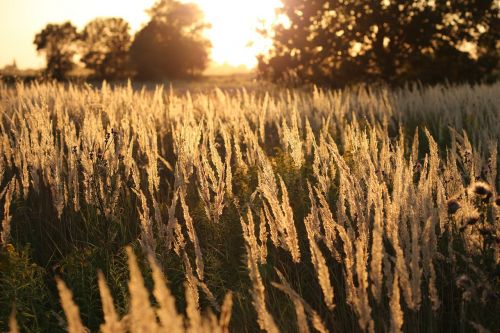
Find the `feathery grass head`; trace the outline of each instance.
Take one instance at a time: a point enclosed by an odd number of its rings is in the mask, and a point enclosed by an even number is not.
[[[7,259],[10,269],[25,244],[33,243],[33,258],[44,252],[48,263],[61,260],[53,253],[70,253],[91,248],[107,254],[96,284],[101,295],[101,307],[88,300],[94,293],[71,280],[80,309],[61,280],[58,284],[69,330],[100,329],[95,319],[104,313],[101,332],[192,332],[265,331],[269,332],[318,330],[380,331],[425,330],[434,318],[454,332],[462,328],[452,319],[461,316],[457,304],[472,297],[490,299],[484,288],[499,261],[497,219],[500,207],[495,187],[498,182],[496,137],[500,130],[500,121],[492,121],[500,104],[500,85],[402,88],[395,92],[385,88],[310,93],[294,90],[266,92],[266,97],[244,90],[231,94],[164,95],[159,88],[153,95],[127,88],[36,85],[7,88],[0,83],[0,266]],[[15,293],[20,329],[28,328],[25,321],[47,311],[45,304],[32,311],[20,301],[18,284],[4,282],[4,270],[0,270],[0,331],[8,321],[5,311]],[[143,277],[143,263],[129,250],[129,294],[125,267],[120,263],[123,280],[117,280],[112,260],[126,244],[142,245],[149,256],[151,271]],[[481,302],[466,314],[492,330]],[[427,144],[421,145],[417,130],[410,148],[406,139],[416,126],[426,127]],[[26,264],[11,275],[17,283],[30,274]],[[464,113],[455,111],[458,104],[467,109],[472,102],[477,106],[464,123]],[[168,287],[162,269],[172,273],[172,291]],[[62,275],[74,268],[56,262]],[[118,295],[131,298],[112,300],[118,284]],[[454,266],[452,270],[440,269],[444,262]],[[230,324],[233,298],[236,316]],[[37,292],[30,285],[29,299]],[[481,171],[480,180],[470,182]],[[113,284],[108,289],[104,276]],[[209,310],[220,313],[219,320]],[[490,156],[486,165],[483,152]]]

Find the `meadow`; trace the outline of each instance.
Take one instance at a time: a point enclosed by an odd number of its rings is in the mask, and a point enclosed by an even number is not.
[[[190,93],[169,88],[135,89],[131,86],[38,84],[9,86],[0,83],[0,331],[205,332],[492,332],[500,328],[500,215],[498,143],[500,134],[500,85],[439,85],[427,88],[416,84],[400,88],[362,87],[338,90],[235,89],[231,91],[212,89]]]

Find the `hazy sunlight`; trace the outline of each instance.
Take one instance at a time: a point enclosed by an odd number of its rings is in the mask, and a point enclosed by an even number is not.
[[[248,67],[252,67],[256,65],[255,55],[266,49],[269,45],[269,42],[260,37],[256,31],[257,27],[261,26],[263,21],[270,22],[274,19],[275,11],[282,3],[278,0],[255,0],[251,1],[237,0],[195,0],[205,13],[207,20],[212,24],[212,28],[208,32],[210,38],[213,44],[212,57],[215,62],[220,63],[227,63],[234,66],[243,64]]]
[[[43,67],[44,59],[36,53],[32,37],[48,23],[71,20],[77,27],[81,28],[95,17],[122,17],[131,24],[133,34],[149,19],[145,11],[152,6],[155,0],[89,0],[85,1],[67,0],[20,0],[16,1],[0,0],[0,38],[3,50],[9,50],[9,52],[0,52],[0,67],[11,63],[14,58],[20,67]],[[252,67],[256,64],[255,55],[266,48],[268,43],[260,37],[256,30],[262,20],[272,21],[275,13],[275,9],[281,5],[280,0],[256,0],[252,1],[236,0],[196,0],[191,2],[197,3],[206,14],[206,20],[212,24],[212,28],[207,32],[213,44],[212,58],[216,63]]]

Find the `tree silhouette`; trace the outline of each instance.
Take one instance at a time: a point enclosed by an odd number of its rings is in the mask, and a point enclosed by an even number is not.
[[[78,37],[77,29],[69,21],[61,24],[49,24],[39,33],[35,36],[34,43],[36,45],[37,51],[45,53],[47,65],[46,68],[45,73],[48,77],[63,81],[67,74],[74,66],[73,58],[76,53],[76,47],[75,43]]]
[[[129,33],[130,27],[128,23],[122,18],[96,18],[85,26],[81,34],[81,38],[83,45],[83,55],[81,60],[87,68],[92,69],[98,77],[106,79],[122,78],[129,75],[129,70],[128,53],[131,43],[131,37]]]
[[[131,58],[139,77],[144,79],[180,78],[198,75],[207,67],[211,44],[203,35],[204,30],[210,26],[204,20],[202,11],[195,4],[184,4],[174,0],[160,0],[150,10],[151,21],[141,30],[137,33],[130,50]]]
[[[401,82],[412,80],[434,83],[446,80],[453,81],[475,81],[487,78],[498,65],[499,55],[499,9],[494,0],[464,0],[460,1],[436,0],[283,0],[284,6],[281,13],[287,17],[289,22],[279,24],[274,28],[273,47],[270,53],[259,57],[259,70],[262,75],[275,81],[311,82],[336,86],[342,86],[349,83],[378,81]]]

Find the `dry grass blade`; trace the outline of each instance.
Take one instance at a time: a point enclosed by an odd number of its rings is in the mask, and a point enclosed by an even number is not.
[[[102,305],[104,316],[104,322],[100,328],[103,333],[111,333],[115,332],[118,333],[125,332],[123,325],[120,321],[115,309],[113,300],[110,292],[105,280],[103,273],[100,270],[98,273],[98,282]]]
[[[67,321],[67,329],[69,333],[85,333],[88,331],[81,322],[80,313],[78,306],[74,303],[73,298],[72,292],[69,290],[64,282],[58,278],[56,280],[62,307],[64,311]]]
[[[20,332],[16,317],[16,312],[15,307],[14,307],[9,318],[9,333],[18,333]]]
[[[289,296],[294,303],[296,302],[300,303],[303,308],[306,312],[311,318],[311,322],[313,326],[318,332],[325,333],[330,332],[326,328],[323,322],[320,317],[315,310],[311,308],[309,304],[295,291],[293,289],[286,280],[282,273],[277,270],[276,271],[280,279],[281,284],[273,282],[272,285],[276,288],[280,290]],[[307,323],[302,323],[298,326],[303,326],[303,325],[307,326]],[[299,320],[299,315],[296,319]]]

